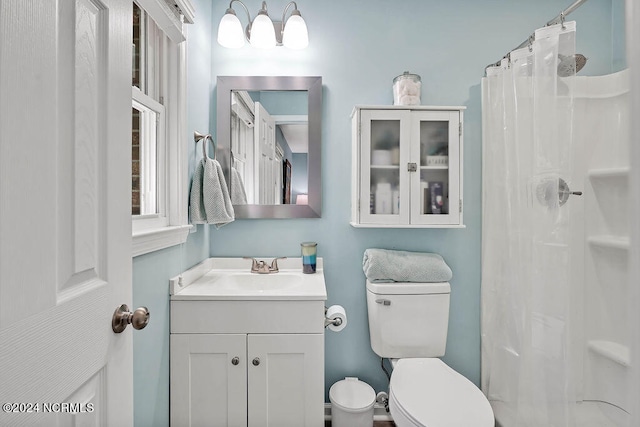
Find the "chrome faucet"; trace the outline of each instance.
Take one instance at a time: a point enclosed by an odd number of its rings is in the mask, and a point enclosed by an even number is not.
[[[277,265],[277,260],[282,259],[286,259],[286,257],[278,257],[273,259],[270,266],[263,260],[258,260],[254,258],[250,257],[243,257],[244,259],[248,259],[252,260],[251,273],[264,274],[268,274],[275,273],[279,272],[278,263]]]

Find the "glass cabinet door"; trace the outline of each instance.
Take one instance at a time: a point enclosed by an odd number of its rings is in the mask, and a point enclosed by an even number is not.
[[[411,164],[415,163],[415,172],[411,174],[411,224],[459,224],[460,212],[460,198],[459,187],[460,177],[459,162],[460,120],[458,111],[412,111],[411,154]]]
[[[409,185],[406,166],[409,158],[410,122],[410,112],[401,110],[364,110],[361,117],[361,150],[360,217],[362,223],[395,225],[408,223],[409,217]]]

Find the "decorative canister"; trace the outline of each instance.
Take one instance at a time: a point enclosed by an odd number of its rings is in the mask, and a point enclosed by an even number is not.
[[[421,89],[421,77],[416,74],[412,74],[408,71],[406,71],[402,74],[394,78],[393,83],[394,105],[420,105]]]
[[[315,273],[316,271],[317,242],[302,242],[301,245],[301,249],[303,265],[303,273],[308,274]]]

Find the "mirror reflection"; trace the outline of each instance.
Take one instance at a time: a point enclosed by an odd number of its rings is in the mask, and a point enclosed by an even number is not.
[[[322,80],[321,76],[217,76],[217,140],[216,157],[220,162],[232,196],[236,218],[317,218],[321,216],[322,204],[321,154]],[[305,145],[304,139],[291,135],[295,132],[306,136],[306,149],[299,147]]]
[[[308,92],[300,90],[232,90],[230,110],[231,144],[231,198],[234,205],[254,204],[265,205],[307,204],[308,194],[308,165],[309,143],[308,108]]]

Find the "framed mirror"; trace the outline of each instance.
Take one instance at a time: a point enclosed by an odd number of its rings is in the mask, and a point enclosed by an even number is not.
[[[222,166],[232,198],[236,218],[313,218],[321,216],[321,126],[322,104],[322,78],[317,76],[218,76],[217,81],[217,141],[216,157]]]

